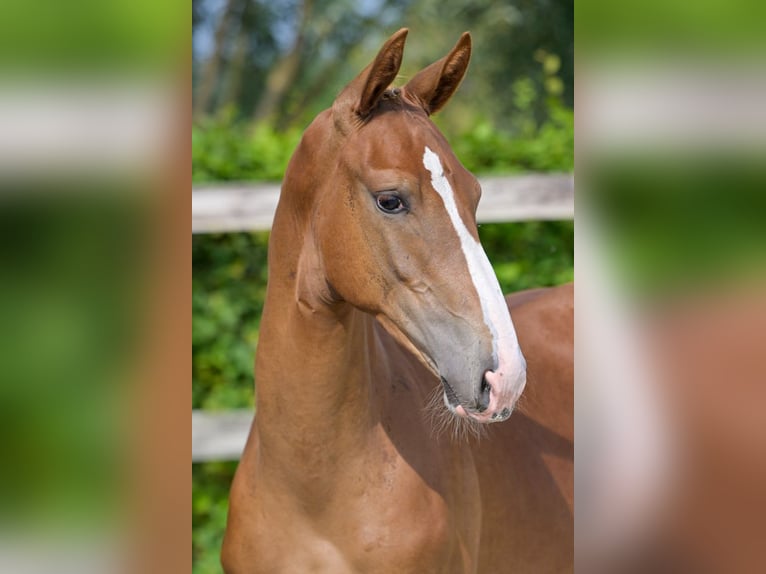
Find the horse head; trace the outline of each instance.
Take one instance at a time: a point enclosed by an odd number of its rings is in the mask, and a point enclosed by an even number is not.
[[[430,117],[450,99],[464,76],[471,54],[471,36],[465,32],[448,55],[417,73],[402,88],[390,88],[400,69],[407,30],[403,29],[389,38],[373,61],[339,95],[331,108],[320,114],[307,131],[287,170],[284,190],[292,190],[295,217],[304,217],[306,234],[298,271],[298,297],[309,305],[349,305],[373,315],[398,342],[413,352],[442,383],[445,406],[456,415],[484,423],[508,419],[526,383],[526,366],[499,283],[479,241],[475,214],[481,191],[477,179],[463,167]]]

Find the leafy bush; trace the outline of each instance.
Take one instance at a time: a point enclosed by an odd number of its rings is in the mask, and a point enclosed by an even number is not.
[[[573,168],[574,132],[574,111],[563,106],[557,98],[549,96],[546,102],[547,116],[539,125],[534,116],[534,109],[538,96],[527,82],[521,80],[515,85],[517,109],[516,130],[509,132],[497,130],[491,122],[478,116],[467,123],[470,127],[461,129],[451,129],[447,126],[442,126],[457,156],[468,170],[478,174],[532,171],[553,171],[570,172]],[[281,179],[291,155],[300,140],[301,133],[297,128],[281,133],[267,124],[250,125],[236,122],[233,110],[194,126],[192,130],[192,176],[195,183],[214,181],[239,180],[277,181]]]
[[[192,512],[192,534],[193,574],[221,574],[220,551],[228,510],[228,495],[237,462],[210,462],[192,465],[192,483],[193,489]]]
[[[232,109],[216,118],[207,120],[192,127],[192,178],[195,183],[200,182],[238,180],[251,180],[276,181],[281,179],[290,158],[301,137],[301,131],[294,129],[284,132],[279,132],[269,125],[264,123],[253,126],[235,121],[236,115]]]
[[[544,286],[553,286],[572,281],[574,277],[574,221],[544,221],[542,222],[530,222],[483,224],[478,227],[482,244],[492,264],[504,293]]]
[[[546,117],[540,122],[534,117],[540,95],[536,92],[532,81],[524,77],[513,84],[512,95],[516,111],[514,121],[515,129],[511,131],[497,130],[487,118],[476,117],[472,123],[473,127],[448,135],[454,151],[466,168],[475,173],[505,173],[523,171],[572,171],[574,158],[574,111],[561,104],[560,98],[549,94],[545,99]],[[548,80],[557,79],[549,76]]]
[[[254,233],[210,234],[193,236],[192,247],[193,272],[192,295],[193,408],[204,408],[212,410],[253,406],[252,392],[253,380],[253,353],[256,345],[267,280],[267,251],[268,233]]]

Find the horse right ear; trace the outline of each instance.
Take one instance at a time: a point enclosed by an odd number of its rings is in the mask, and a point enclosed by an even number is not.
[[[470,33],[465,31],[447,56],[430,65],[415,75],[403,88],[418,101],[429,116],[441,109],[456,91],[464,76],[470,60],[472,43]]]
[[[374,61],[365,68],[338,96],[333,105],[333,110],[337,113],[344,115],[350,112],[362,119],[370,113],[386,89],[391,85],[399,71],[401,65],[405,42],[408,32],[408,28],[402,28],[390,37],[380,50]]]

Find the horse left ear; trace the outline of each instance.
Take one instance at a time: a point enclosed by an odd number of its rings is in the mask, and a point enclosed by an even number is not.
[[[385,91],[395,79],[401,65],[404,46],[408,32],[407,28],[402,28],[390,37],[382,47],[374,61],[365,68],[338,96],[332,106],[342,118],[349,110],[361,118],[366,117],[375,106]]]
[[[471,54],[471,37],[469,32],[464,32],[448,55],[420,71],[405,85],[404,90],[420,102],[426,113],[430,115],[440,110],[456,91],[464,76],[468,66]]]

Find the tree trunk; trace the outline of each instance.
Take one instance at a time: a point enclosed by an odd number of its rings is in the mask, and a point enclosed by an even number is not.
[[[250,31],[248,27],[248,11],[249,1],[246,1],[242,12],[240,29],[234,43],[233,54],[228,69],[227,79],[225,89],[219,101],[224,105],[239,105],[250,43]]]
[[[266,82],[265,91],[257,103],[253,116],[254,122],[271,119],[282,104],[299,71],[306,34],[313,8],[313,0],[303,0],[301,20],[292,46],[269,72]]]
[[[230,31],[236,21],[240,0],[227,0],[226,4],[215,32],[214,39],[215,43],[213,52],[204,65],[194,107],[194,115],[199,116],[208,113],[214,105],[214,98],[226,49],[227,41],[230,35]]]

